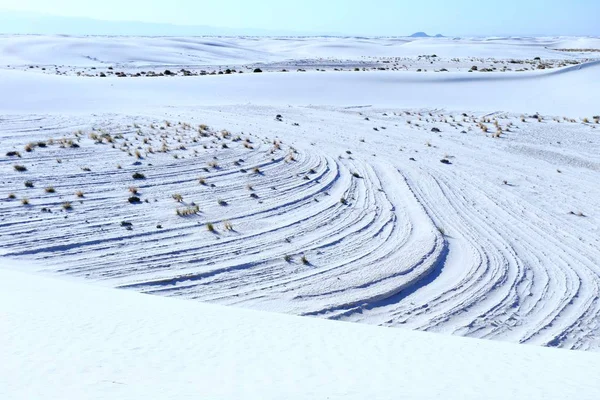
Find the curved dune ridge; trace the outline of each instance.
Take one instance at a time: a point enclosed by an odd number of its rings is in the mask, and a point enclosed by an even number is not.
[[[518,115],[496,113],[485,116],[437,111],[379,111],[371,109],[291,108],[274,121],[275,109],[260,106],[236,107],[204,108],[202,117],[215,126],[229,126],[231,133],[190,123],[111,115],[94,118],[69,116],[7,117],[2,120],[3,152],[16,148],[22,156],[1,157],[7,188],[16,198],[0,202],[3,255],[17,259],[44,260],[49,270],[140,292],[328,318],[578,349],[597,349],[600,281],[597,228],[596,224],[598,185],[590,185],[600,168],[594,123],[528,116],[522,123]],[[482,124],[493,128],[493,121],[506,132],[496,140],[480,130]],[[32,140],[34,151],[23,151],[25,134]],[[128,203],[134,185],[141,203]],[[19,173],[11,167],[20,163],[28,169]],[[143,173],[144,179],[132,179],[135,172]],[[33,188],[24,187],[24,180],[32,180]],[[65,200],[71,203],[71,209],[63,209]],[[18,202],[28,196],[29,206]]]

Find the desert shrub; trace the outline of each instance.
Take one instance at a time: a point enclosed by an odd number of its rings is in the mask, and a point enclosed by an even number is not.
[[[25,187],[29,188],[33,188],[34,186],[33,182],[28,180],[29,181],[25,181],[25,184],[24,182]]]
[[[137,172],[135,172],[132,176],[132,178],[137,180],[141,179],[145,179],[146,178],[144,174]]]
[[[26,197],[22,198],[21,201],[22,205],[29,205],[30,203],[29,199]]]
[[[197,214],[200,210],[198,205],[194,205],[189,207],[181,208],[176,209],[176,214],[179,216],[187,216]]]
[[[23,172],[28,170],[27,169],[25,166],[21,165],[14,165],[14,169],[19,172]]]
[[[75,192],[76,197],[81,198],[85,197],[84,196],[84,192],[80,190]]]
[[[65,201],[64,203],[63,201],[62,208],[66,210],[70,210],[72,209],[72,205],[69,201]]]
[[[45,188],[45,192],[48,193],[55,193],[55,188],[51,186],[49,186]]]
[[[8,198],[9,199],[16,199],[16,195],[13,193],[9,193]]]
[[[133,204],[138,203],[142,202],[140,201],[142,200],[138,197],[136,196],[132,196],[128,198],[128,202]]]

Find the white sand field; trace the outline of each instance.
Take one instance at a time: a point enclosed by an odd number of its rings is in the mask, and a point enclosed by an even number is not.
[[[2,320],[0,398],[147,398],[159,392],[159,398],[457,398],[600,398],[600,386],[592,375],[600,363],[600,202],[600,52],[599,38],[489,38],[485,39],[333,38],[180,38],[1,36],[0,41],[0,313]],[[135,77],[136,72],[167,69],[220,70],[231,68],[245,71],[219,75]],[[396,62],[407,68],[381,67]],[[264,73],[251,72],[259,64]]]

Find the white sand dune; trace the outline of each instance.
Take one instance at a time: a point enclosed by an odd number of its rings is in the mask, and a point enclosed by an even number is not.
[[[503,111],[530,113],[538,112],[556,115],[585,116],[597,115],[600,102],[600,82],[596,78],[600,70],[599,61],[564,69],[538,72],[469,74],[465,73],[423,74],[407,72],[401,73],[382,71],[363,73],[344,72],[340,73],[314,72],[287,74],[246,74],[227,76],[181,77],[160,80],[108,78],[83,81],[79,78],[36,74],[17,71],[0,71],[0,83],[5,93],[24,93],[24,96],[3,96],[0,100],[0,107],[5,113],[32,112],[114,112],[126,108],[140,112],[149,107],[172,106],[197,106],[248,103],[266,105],[281,104],[298,106],[311,104],[318,105],[353,106],[440,108],[451,110]]]
[[[0,50],[3,65],[46,65],[99,66],[107,64],[123,66],[148,65],[217,65],[258,63],[321,58],[358,60],[367,57],[412,57],[435,54],[441,57],[492,57],[497,59],[542,57],[552,59],[575,59],[575,55],[553,50],[565,48],[599,48],[600,39],[588,38],[542,38],[521,40],[517,38],[477,39],[433,38],[422,39],[406,38],[383,38],[379,39],[331,37],[325,38],[219,38],[203,37],[193,38],[161,37],[103,37],[47,36],[29,35],[25,36],[3,35],[0,39]]]
[[[21,69],[0,69],[0,253],[15,268],[124,290],[96,289],[0,270],[0,303],[11,325],[0,333],[13,346],[1,350],[7,393],[19,398],[36,397],[46,387],[51,397],[65,388],[56,382],[67,380],[69,393],[132,398],[162,392],[180,398],[198,390],[210,398],[276,398],[289,389],[299,398],[389,398],[401,393],[410,398],[565,398],[577,386],[577,398],[597,398],[600,388],[590,375],[596,368],[590,355],[369,327],[221,308],[199,302],[566,349],[597,351],[600,347],[600,203],[600,140],[600,101],[599,60],[549,70],[473,73],[463,72],[335,71],[134,78],[62,76]],[[102,51],[102,63],[168,62],[190,63],[189,53],[175,55],[187,41],[202,60],[257,62],[288,59],[301,65],[307,52],[352,57],[413,47],[410,51],[534,58],[548,52],[565,58],[583,56],[546,49],[580,39],[497,38],[452,40],[356,39],[223,39],[3,37],[1,47],[15,62],[84,65],[83,53]],[[128,291],[183,298],[188,302],[142,296]],[[48,370],[36,355],[65,367]],[[140,202],[128,202],[135,185]],[[48,335],[32,347],[43,326]],[[133,370],[143,359],[149,368]],[[71,341],[70,353],[58,354]],[[317,358],[319,368],[307,368]]]
[[[593,354],[437,336],[430,334],[263,313],[148,296],[46,279],[0,268],[0,311],[3,323],[0,329],[0,349],[0,396],[5,400],[38,398],[51,399],[129,399],[152,398],[171,399],[194,398],[229,399],[296,399],[319,398],[337,399],[394,398],[494,399],[521,398],[564,399],[575,395],[580,400],[595,399],[600,395],[600,389],[595,382],[600,362]]]

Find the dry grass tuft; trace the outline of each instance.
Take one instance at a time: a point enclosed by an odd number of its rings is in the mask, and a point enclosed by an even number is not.
[[[187,216],[197,214],[200,210],[198,205],[188,207],[176,209],[176,214],[179,216]]]

